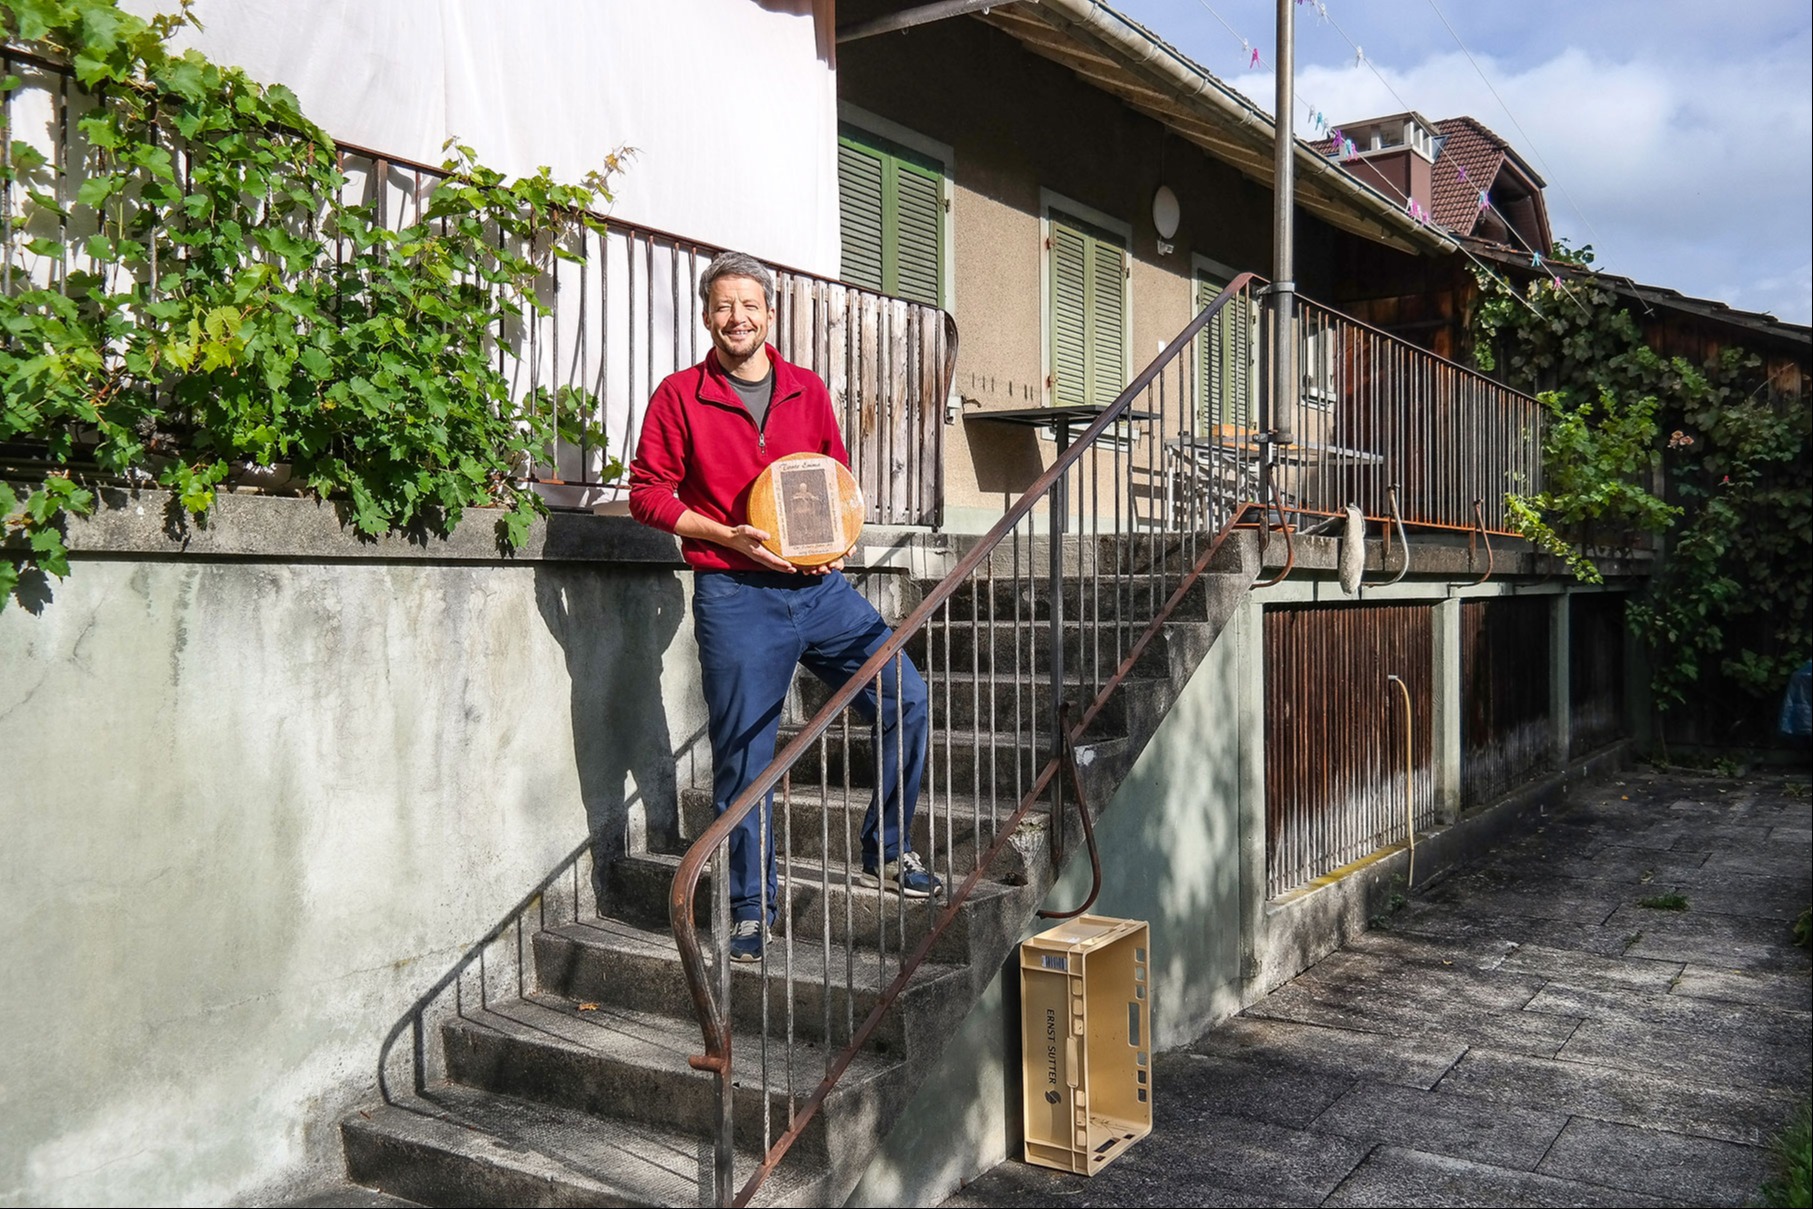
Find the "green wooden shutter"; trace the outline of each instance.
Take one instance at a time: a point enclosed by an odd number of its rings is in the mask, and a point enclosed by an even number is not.
[[[839,139],[839,194],[843,279],[878,292],[884,289],[885,159],[881,154],[845,139]]]
[[[1090,300],[1092,360],[1090,370],[1092,404],[1103,405],[1113,402],[1126,384],[1125,286],[1128,268],[1124,249],[1098,239],[1091,250],[1094,254],[1091,268],[1092,292]]]
[[[1049,317],[1051,340],[1052,401],[1056,405],[1085,404],[1088,400],[1089,376],[1088,372],[1087,237],[1054,220],[1050,223],[1050,290]]]
[[[937,162],[847,125],[840,129],[839,151],[840,212],[844,279],[865,287],[931,305],[943,305],[943,257],[944,173]]]
[[[1117,239],[1080,221],[1052,212],[1049,223],[1048,312],[1052,382],[1051,401],[1056,405],[1111,403],[1125,385],[1126,349],[1126,252]]]
[[[896,159],[893,164],[895,192],[894,284],[889,292],[930,305],[941,305],[941,256],[943,204],[941,176],[918,165]]]
[[[1199,334],[1198,379],[1198,418],[1203,427],[1220,424],[1251,426],[1249,401],[1251,381],[1252,321],[1251,306],[1245,297],[1232,298],[1218,317]],[[1197,310],[1205,309],[1227,284],[1205,275],[1198,280]]]

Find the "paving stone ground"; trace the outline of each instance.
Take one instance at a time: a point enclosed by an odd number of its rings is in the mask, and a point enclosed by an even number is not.
[[[1154,1132],[1092,1179],[1008,1161],[945,1202],[949,1209],[1002,1206],[1305,1205],[1354,1206],[1746,1205],[1770,1173],[1765,1141],[1788,1120],[1813,1083],[1813,962],[1792,943],[1791,923],[1813,898],[1813,848],[1807,775],[1713,778],[1639,769],[1573,788],[1570,804],[1461,872],[1413,894],[1399,913],[1186,1048],[1154,1057]],[[1688,900],[1682,912],[1643,907],[1639,900],[1675,894]]]

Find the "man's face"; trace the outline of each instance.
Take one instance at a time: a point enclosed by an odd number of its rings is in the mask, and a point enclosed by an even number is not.
[[[727,275],[714,280],[710,288],[704,318],[711,340],[725,362],[738,365],[756,352],[766,340],[772,318],[761,283],[749,277]]]

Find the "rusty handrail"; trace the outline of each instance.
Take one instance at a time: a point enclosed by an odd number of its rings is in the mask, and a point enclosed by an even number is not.
[[[1248,272],[1235,278],[1103,411],[956,564],[854,675],[832,694],[775,758],[689,847],[676,872],[670,894],[670,921],[704,1041],[705,1053],[689,1056],[690,1066],[725,1080],[730,1076],[731,1040],[729,1005],[714,1004],[701,945],[695,926],[697,890],[707,863],[739,825],[863,689],[901,655],[907,642],[930,622],[939,608],[1094,446],[1170,363],[1177,359],[1232,298],[1244,293],[1257,276]],[[871,1018],[842,1051],[822,1085],[800,1110],[736,1199],[744,1204],[815,1114],[824,1097],[941,934],[1052,777],[1058,760],[1054,756],[1016,809],[1002,825],[991,849],[952,896],[938,919],[871,1013]],[[1077,729],[1078,735],[1100,708],[1099,700],[1087,710]]]

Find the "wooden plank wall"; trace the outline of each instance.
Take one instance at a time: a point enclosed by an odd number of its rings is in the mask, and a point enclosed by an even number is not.
[[[937,526],[942,518],[942,429],[954,349],[942,310],[823,280],[783,273],[777,282],[779,311],[776,336],[782,356],[813,370],[825,379],[841,422],[853,472],[863,492],[871,524]]]

